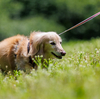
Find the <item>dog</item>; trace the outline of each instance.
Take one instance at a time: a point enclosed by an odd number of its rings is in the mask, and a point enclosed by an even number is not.
[[[59,35],[55,32],[32,32],[29,37],[27,37],[23,35],[18,35],[11,37],[7,38],[0,42],[0,69],[3,71],[11,71],[16,70],[31,71],[33,69],[37,69],[38,67],[34,61],[31,59],[35,59],[35,56],[42,56],[40,55],[44,56],[42,58],[42,65],[44,61],[44,59],[56,58],[61,59],[62,59],[62,56],[65,56],[66,52],[64,50],[61,45],[62,41]]]

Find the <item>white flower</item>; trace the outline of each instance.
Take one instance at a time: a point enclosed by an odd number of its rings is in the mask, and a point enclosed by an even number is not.
[[[97,50],[97,48],[94,49]]]
[[[99,54],[99,50],[98,49],[96,53]]]
[[[17,83],[19,83],[19,80],[16,80]]]
[[[87,63],[87,60],[85,60],[85,63]]]

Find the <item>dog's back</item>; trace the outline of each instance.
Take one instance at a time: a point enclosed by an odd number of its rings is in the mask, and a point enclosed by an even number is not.
[[[19,41],[21,41],[24,37],[25,36],[18,35],[16,36],[14,36],[6,39],[0,42],[0,69],[5,70],[11,70],[15,69],[15,65],[14,58],[15,58],[14,53],[14,49],[15,45],[19,43]]]

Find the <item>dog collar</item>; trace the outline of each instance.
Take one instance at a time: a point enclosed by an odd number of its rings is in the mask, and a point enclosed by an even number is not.
[[[32,64],[33,69],[34,68],[36,64],[35,65],[35,61],[34,63],[31,56],[29,56],[29,63]],[[27,49],[27,53],[29,53],[30,49],[30,42],[28,42]]]
[[[28,42],[27,49],[27,53],[29,53],[30,49],[30,42]]]

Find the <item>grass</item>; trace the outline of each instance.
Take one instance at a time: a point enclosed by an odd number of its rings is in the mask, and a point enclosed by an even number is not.
[[[64,43],[63,46],[67,54],[66,55],[62,60],[54,60],[50,61],[50,65],[48,68],[48,70],[42,69],[41,69],[40,65],[39,68],[37,71],[33,70],[30,74],[26,74],[23,72],[22,71],[18,72],[16,70],[15,75],[10,75],[10,72],[9,74],[4,76],[1,72],[0,75],[0,99],[7,99],[5,98],[14,99],[99,99],[100,95],[100,87],[99,89],[100,83],[100,39],[93,39],[90,41],[71,41],[67,43]],[[14,79],[17,78],[17,80]]]
[[[57,24],[55,21],[48,19],[45,18],[41,16],[36,16],[34,17],[30,17],[19,20],[12,20],[5,17],[1,18],[0,19],[0,24],[1,22],[0,27],[0,40],[2,40],[8,37],[9,37],[19,34],[24,35],[28,35],[28,37],[30,33],[34,31],[41,31],[39,30],[47,32],[48,31],[57,31],[55,32],[59,33],[65,30],[65,28],[61,25]]]

